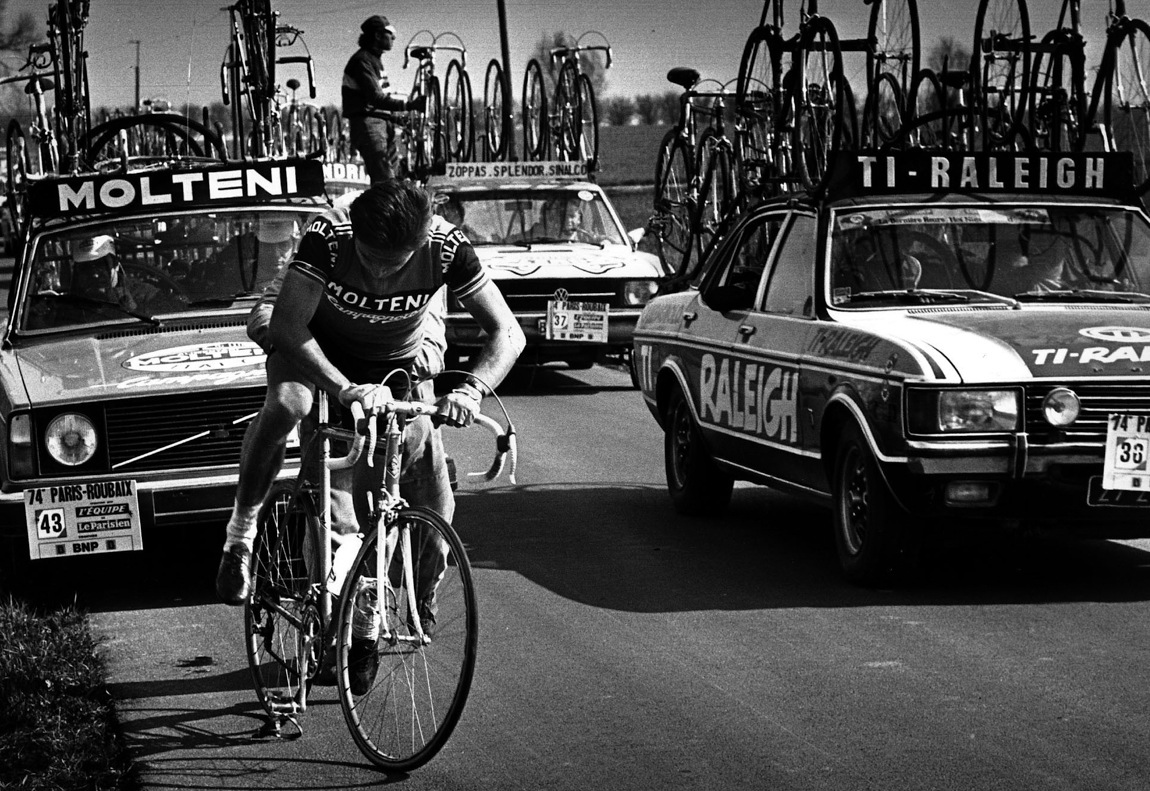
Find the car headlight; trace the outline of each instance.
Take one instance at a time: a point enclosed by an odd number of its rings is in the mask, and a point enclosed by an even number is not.
[[[635,306],[644,305],[652,299],[658,291],[658,282],[653,280],[638,280],[624,282],[622,295],[624,304],[630,306]]]
[[[1016,430],[1019,426],[1019,395],[1013,390],[964,389],[963,390],[911,391],[908,395],[908,425],[911,434],[1000,432]]]
[[[1080,401],[1077,394],[1068,388],[1060,387],[1052,390],[1046,395],[1043,401],[1043,416],[1051,426],[1060,427],[1071,425],[1077,418],[1080,410]]]
[[[83,415],[75,413],[64,413],[54,418],[49,424],[45,433],[45,445],[50,456],[58,463],[69,466],[78,466],[88,461],[95,454],[97,447],[96,430],[90,419]]]

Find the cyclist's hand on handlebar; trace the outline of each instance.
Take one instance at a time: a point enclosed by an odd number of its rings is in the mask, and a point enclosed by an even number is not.
[[[350,384],[339,391],[338,398],[341,405],[348,407],[354,402],[358,402],[362,404],[366,413],[371,414],[379,411],[385,401],[390,400],[392,396],[390,388],[377,384]]]
[[[458,388],[444,395],[438,402],[437,407],[444,423],[451,426],[463,428],[471,425],[480,411],[480,401],[478,397],[464,388]]]

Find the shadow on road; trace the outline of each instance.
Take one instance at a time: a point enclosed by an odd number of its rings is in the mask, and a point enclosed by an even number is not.
[[[515,571],[553,592],[586,604],[625,611],[656,612],[811,607],[1017,603],[1073,601],[1138,601],[1150,599],[1150,553],[1120,543],[1031,536],[969,538],[964,541],[949,541],[926,557],[920,574],[895,590],[867,590],[848,584],[839,572],[828,509],[757,487],[737,488],[730,510],[724,519],[688,518],[674,513],[663,486],[637,485],[565,484],[514,489],[514,508],[499,502],[508,489],[466,494],[460,498],[457,520],[474,566]]]

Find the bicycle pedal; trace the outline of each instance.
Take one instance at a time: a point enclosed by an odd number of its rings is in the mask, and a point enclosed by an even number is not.
[[[300,738],[303,734],[303,729],[296,715],[278,716],[268,716],[264,724],[251,735],[251,740],[267,740],[271,739],[282,740],[294,740]],[[295,729],[295,734],[285,734],[281,722],[291,722]]]

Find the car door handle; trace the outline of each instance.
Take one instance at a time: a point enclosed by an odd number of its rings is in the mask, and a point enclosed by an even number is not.
[[[740,325],[738,329],[738,333],[745,338],[748,338],[755,333],[756,329],[754,326],[748,325]]]
[[[691,312],[690,311],[682,313],[682,319],[685,324],[688,324],[695,320],[699,315],[695,312]]]

